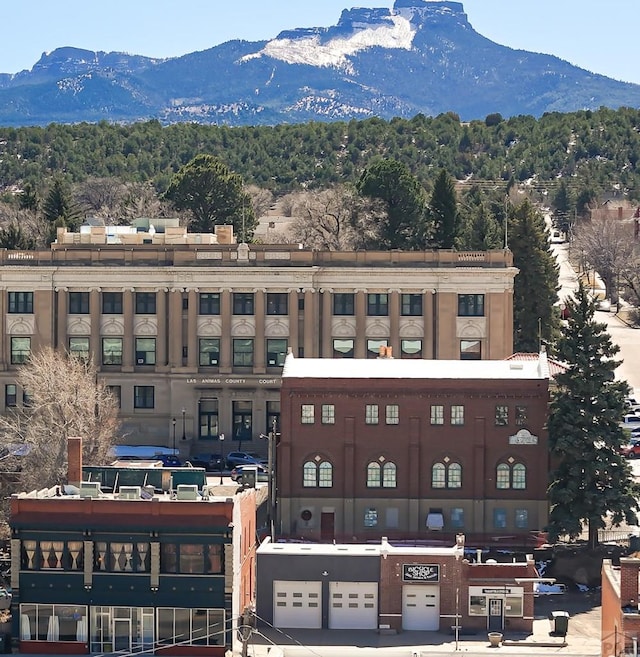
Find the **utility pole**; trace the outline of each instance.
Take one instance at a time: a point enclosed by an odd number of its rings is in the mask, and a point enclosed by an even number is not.
[[[240,640],[242,644],[241,653],[241,657],[248,657],[248,647],[253,631],[253,614],[251,608],[246,606],[239,620],[240,621],[238,629]]]

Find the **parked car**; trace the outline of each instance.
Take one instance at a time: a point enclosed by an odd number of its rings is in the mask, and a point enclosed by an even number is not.
[[[622,455],[631,459],[640,457],[640,439],[636,439],[632,438],[628,444],[621,446],[620,452]]]
[[[611,302],[610,300],[605,298],[600,300],[596,302],[595,309],[599,311],[610,312],[611,310]]]
[[[243,484],[243,473],[246,468],[257,468],[257,481],[264,482],[268,480],[268,469],[263,465],[255,463],[253,464],[239,465],[232,470],[230,474],[232,480],[240,484]]]
[[[561,244],[566,242],[566,235],[561,231],[557,229],[552,229],[550,236],[550,242],[553,244]]]
[[[162,462],[164,467],[182,467],[183,463],[182,462],[177,455],[169,454],[162,454],[154,457],[154,460],[158,460]]]
[[[640,414],[637,412],[630,412],[624,415],[621,423],[623,426],[636,425],[640,425]]]
[[[256,454],[252,453],[238,451],[234,451],[226,455],[226,465],[230,470],[238,465],[257,464],[264,464],[266,460]]]
[[[195,467],[202,467],[208,472],[220,472],[223,468],[223,458],[221,454],[217,453],[200,453],[194,455],[187,460]]]

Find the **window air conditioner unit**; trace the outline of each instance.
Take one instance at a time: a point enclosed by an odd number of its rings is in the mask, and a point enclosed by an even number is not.
[[[121,499],[133,500],[136,499],[141,499],[141,495],[142,491],[141,486],[121,486],[119,489],[118,498]]]
[[[177,500],[198,500],[198,486],[195,484],[179,484],[177,488]]]
[[[96,498],[100,496],[101,492],[101,487],[100,482],[87,482],[85,481],[80,483],[79,494],[81,498]]]
[[[218,357],[213,355],[211,355],[210,358],[210,365],[218,365]]]
[[[268,365],[271,366],[275,366],[277,365],[277,361],[275,359],[271,359],[268,361]]]
[[[141,365],[144,364],[145,364],[145,359],[143,358],[138,357],[137,360],[137,364]]]

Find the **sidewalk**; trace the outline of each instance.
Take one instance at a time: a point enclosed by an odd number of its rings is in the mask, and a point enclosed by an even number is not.
[[[249,644],[248,656],[257,657],[282,657],[335,657],[348,655],[388,657],[413,657],[456,654],[456,644],[454,635],[435,632],[408,631],[393,635],[382,635],[373,630],[280,630],[259,628]],[[595,637],[572,633],[570,619],[568,637],[550,636],[550,626],[548,618],[537,618],[533,624],[533,633],[529,635],[514,633],[505,630],[503,644],[498,648],[490,647],[486,632],[459,636],[458,651],[469,655],[481,655],[498,649],[501,654],[546,655],[560,654],[584,657],[600,656],[600,640]],[[272,646],[280,646],[281,650]]]

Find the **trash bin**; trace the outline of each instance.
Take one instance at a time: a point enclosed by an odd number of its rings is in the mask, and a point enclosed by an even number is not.
[[[566,611],[552,611],[549,616],[551,627],[551,632],[557,636],[566,636],[568,629],[569,613]]]

